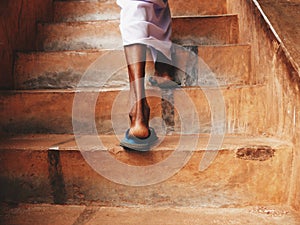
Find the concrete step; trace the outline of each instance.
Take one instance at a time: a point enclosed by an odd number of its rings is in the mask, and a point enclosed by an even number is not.
[[[48,224],[65,225],[81,224],[90,225],[113,225],[117,224],[130,225],[138,225],[142,224],[147,225],[159,224],[170,225],[185,225],[196,224],[217,225],[221,224],[226,225],[232,224],[239,225],[280,225],[285,224],[294,225],[299,224],[299,214],[286,207],[265,207],[261,206],[241,208],[222,208],[218,209],[202,208],[198,207],[194,208],[188,207],[175,208],[171,207],[143,207],[129,208],[86,206],[66,206],[39,204],[35,205],[23,204],[17,207],[3,206],[4,212],[1,216],[1,220],[8,225],[17,224],[22,225],[29,224],[44,225]]]
[[[1,177],[0,196],[1,202],[34,203],[77,204],[124,207],[160,206],[175,207],[233,207],[287,205],[290,183],[292,160],[292,144],[274,138],[226,135],[218,149],[217,156],[208,162],[211,152],[206,150],[210,135],[176,135],[161,137],[162,143],[147,153],[124,151],[119,145],[119,136],[108,135],[94,136],[76,136],[76,143],[74,135],[41,135],[34,134],[9,137],[1,137],[0,146]],[[199,172],[199,165],[211,162],[210,166]],[[184,145],[180,142],[185,138]]]
[[[105,62],[105,54],[112,54],[110,50],[85,50],[83,51],[40,52],[24,53],[18,53],[16,58],[15,67],[15,89],[22,89],[75,88],[85,72],[90,68],[91,64],[97,61],[101,62],[101,56]],[[203,60],[214,74],[220,86],[254,84],[256,80],[254,77],[251,77],[251,63],[250,59],[251,49],[250,45],[228,45],[224,46],[202,46],[196,47],[198,53],[199,59]],[[127,86],[128,82],[127,73],[127,68],[124,61],[124,67],[116,73],[116,68],[112,67],[110,71],[104,71],[112,75],[109,87],[118,87]],[[199,84],[202,85],[209,83],[209,71],[202,68],[198,63],[199,80]],[[190,66],[190,59],[182,54],[174,54],[174,62],[180,62]],[[114,50],[115,60],[122,62],[125,58],[123,50]],[[154,74],[153,69],[153,63],[150,56],[146,72],[147,76]],[[100,85],[93,80],[85,86],[96,87]],[[188,66],[182,66],[185,68]]]
[[[82,132],[87,133],[93,132],[93,127],[85,117],[90,116],[95,119],[97,128],[99,133],[104,134],[118,132],[122,133],[128,128],[129,96],[127,89],[117,90],[111,90],[104,87],[99,89],[89,90],[85,89],[79,90],[39,90],[17,91],[2,91],[0,94],[0,100],[1,106],[0,117],[1,131],[12,133],[73,133],[72,119],[83,123]],[[226,122],[226,133],[234,133],[257,134],[268,133],[270,128],[269,123],[269,104],[266,98],[266,87],[261,85],[254,86],[226,87],[219,88],[182,88],[174,91],[172,100],[172,95],[164,95],[164,99],[171,102],[174,101],[175,112],[175,131],[179,132],[192,121],[186,123],[181,121],[182,117],[191,120],[195,120],[195,128],[190,127],[190,132],[197,133],[206,133],[211,131],[212,125],[211,110],[217,113],[226,110],[226,115],[220,115]],[[148,99],[151,109],[151,117],[155,126],[161,129],[161,102],[161,91],[157,88],[148,88],[147,93]],[[78,110],[83,110],[82,115],[86,115],[82,118],[80,116],[73,118],[72,113],[73,109],[78,107],[82,105]],[[192,110],[185,111],[183,107],[188,107]],[[74,104],[74,96],[77,96],[76,102]],[[255,125],[252,121],[256,121]]]
[[[44,23],[38,25],[39,34],[38,40],[39,44],[38,45],[40,50],[52,51],[69,50],[97,49],[101,48],[114,49],[122,47],[122,43],[119,28],[119,20],[109,20],[107,21],[77,22],[53,23]],[[173,31],[172,38],[176,43],[188,45],[217,44],[234,44],[238,43],[238,38],[239,34],[238,27],[238,20],[237,15],[225,15],[221,16],[197,17],[177,17],[173,19]]]
[[[88,21],[115,19],[119,18],[120,9],[115,1],[97,1],[99,2],[91,1],[55,1],[54,4],[54,21],[57,22]],[[174,16],[201,15],[211,15],[226,14],[227,10],[226,5],[226,0],[205,1],[201,0],[184,1],[176,0],[170,0],[169,3],[172,15]]]

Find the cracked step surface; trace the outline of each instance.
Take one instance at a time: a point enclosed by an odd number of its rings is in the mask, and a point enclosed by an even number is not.
[[[38,202],[62,204],[94,204],[104,206],[128,206],[135,207],[143,205],[159,206],[218,207],[237,207],[261,205],[281,205],[287,203],[289,182],[286,178],[291,176],[292,143],[273,138],[226,135],[209,167],[205,170],[199,172],[199,166],[204,156],[204,163],[208,163],[206,148],[211,136],[203,134],[183,136],[185,135],[160,136],[162,142],[150,152],[140,153],[125,151],[119,146],[119,139],[124,136],[100,135],[101,145],[96,136],[84,135],[76,138],[76,143],[73,135],[42,135],[32,134],[1,138],[0,146],[1,178],[1,189],[0,196],[2,201],[11,202]],[[161,173],[152,172],[152,166],[170,160],[164,166],[164,171],[174,171],[167,177],[160,177]],[[103,164],[109,173],[102,172],[106,177],[114,174],[114,182],[104,177],[94,170]],[[160,183],[146,186],[141,185],[156,178],[162,179]],[[136,165],[141,172],[145,169],[150,172],[145,173],[129,172]],[[80,148],[89,159],[89,165],[79,150]],[[179,138],[188,138],[182,146]],[[121,170],[116,162],[122,162],[123,169]],[[130,181],[129,186],[118,184]],[[183,168],[181,163],[183,159],[187,163]],[[173,151],[181,145],[181,151]],[[111,159],[106,158],[107,154],[110,155]]]

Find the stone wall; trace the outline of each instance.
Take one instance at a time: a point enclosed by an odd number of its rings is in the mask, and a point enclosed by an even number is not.
[[[293,162],[290,163],[291,168],[285,168],[292,171],[292,177],[288,177],[290,180],[290,190],[289,188],[290,197],[288,203],[298,210],[300,210],[300,127],[300,77],[296,69],[288,58],[287,51],[276,35],[272,30],[272,28],[262,15],[260,9],[255,0],[228,0],[228,9],[229,13],[239,13],[240,37],[240,43],[251,43],[252,74],[255,78],[255,84],[263,84],[266,86],[264,107],[258,110],[262,110],[262,118],[257,119],[264,129],[264,134],[275,136],[282,139],[294,142],[294,155]]]
[[[53,10],[52,9],[53,0],[1,0],[0,3],[0,89],[14,89],[13,80],[13,64],[16,51],[27,51],[35,49],[37,29],[36,23],[39,21],[48,21],[52,19]]]
[[[300,211],[300,164],[300,107],[299,105],[300,99],[299,97],[295,100],[298,100],[297,112],[296,123],[296,131],[294,137],[294,141],[295,145],[294,149],[294,158],[293,175],[292,180],[293,178],[292,188],[290,197],[290,201],[292,206],[299,211]]]

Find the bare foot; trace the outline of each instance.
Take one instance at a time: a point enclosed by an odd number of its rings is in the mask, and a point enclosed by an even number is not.
[[[131,123],[130,127],[129,134],[135,137],[143,139],[143,138],[147,138],[150,134],[149,132],[149,128],[148,121],[149,121],[150,109],[148,105],[146,100],[142,100],[138,103],[136,103],[130,112],[129,115]]]

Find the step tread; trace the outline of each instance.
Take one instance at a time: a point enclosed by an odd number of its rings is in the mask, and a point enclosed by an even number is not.
[[[0,147],[0,151],[11,150],[38,151],[56,150],[67,151],[78,151],[79,149],[75,141],[76,137],[71,134],[19,134],[21,135],[10,136],[1,138]],[[285,147],[289,148],[293,145],[291,142],[282,140],[272,137],[266,137],[246,136],[226,134],[224,138],[223,143],[219,150],[233,151],[248,146],[268,146],[274,149],[282,149]],[[113,152],[116,153],[124,151],[122,147],[119,146],[119,139],[123,137],[123,135],[116,136],[114,135],[99,135],[99,137],[103,142],[105,148],[98,146],[93,146],[94,149]],[[152,151],[166,151],[175,149],[180,137],[179,133],[174,135],[166,136],[162,144]],[[201,151],[205,150],[210,137],[208,134],[199,134],[199,142],[195,151]],[[89,139],[96,136],[86,135],[85,138]]]
[[[57,224],[55,225],[82,224],[92,225],[105,224],[109,225],[111,224],[138,225],[143,224],[147,225],[160,224],[170,225],[203,224],[211,225],[222,224],[251,225],[255,224],[264,225],[276,225],[287,224],[294,225],[299,224],[300,218],[299,213],[287,207],[280,207],[276,206],[272,207],[256,206],[240,208],[202,208],[198,207],[194,208],[184,207],[177,208],[171,207],[134,207],[130,208],[118,207],[77,206],[71,205],[68,206],[40,204],[22,204],[17,207],[11,207],[4,205],[2,209],[4,213],[0,215],[1,220],[7,225],[14,224]]]

